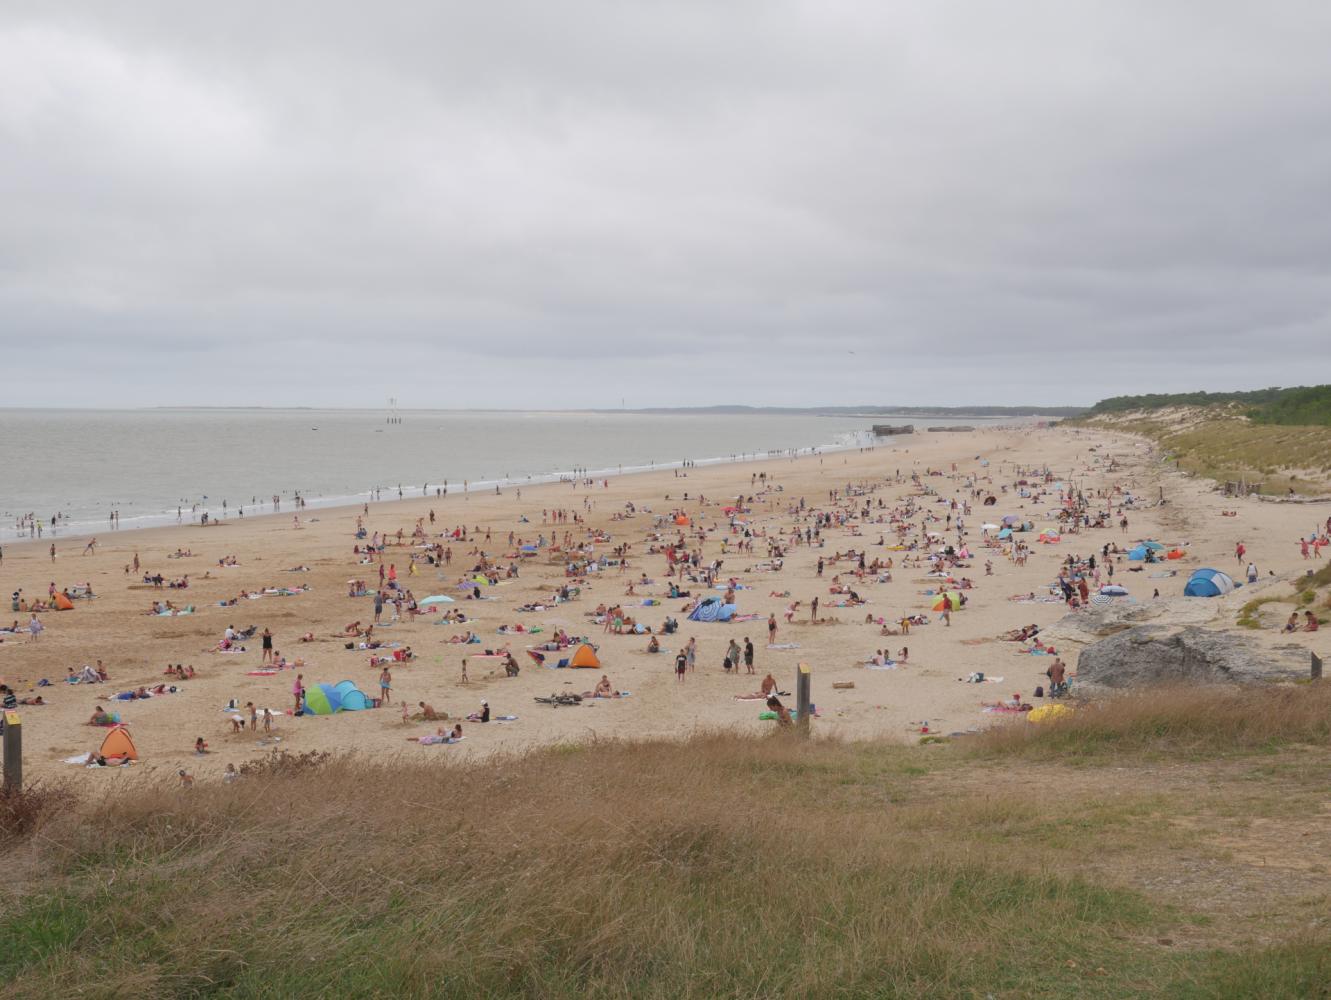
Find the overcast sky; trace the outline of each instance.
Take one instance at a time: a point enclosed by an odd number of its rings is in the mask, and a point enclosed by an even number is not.
[[[889,403],[1079,403],[1118,393],[1327,382],[1331,322],[1331,4],[1322,2],[825,0],[576,0],[475,3],[309,0],[201,4],[88,1],[0,5],[0,405],[284,404],[325,405],[514,406]]]

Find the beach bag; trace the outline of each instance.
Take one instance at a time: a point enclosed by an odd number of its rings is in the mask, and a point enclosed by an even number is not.
[[[1043,687],[1041,686],[1036,686],[1034,693],[1034,698],[1043,698],[1044,694]]]

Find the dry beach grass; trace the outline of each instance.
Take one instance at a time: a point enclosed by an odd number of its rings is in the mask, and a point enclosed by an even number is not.
[[[782,996],[1315,996],[1331,974],[1320,917],[1306,934],[1289,933],[1290,899],[1270,905],[1261,920],[1236,919],[1224,896],[1206,903],[1207,892],[1245,875],[1232,838],[1210,846],[1194,830],[1233,834],[1225,789],[1274,801],[1326,772],[1252,776],[1272,759],[1242,755],[1254,742],[1239,742],[1219,768],[1199,750],[1194,767],[1212,794],[1170,804],[1184,775],[1143,765],[1129,781],[1107,756],[1080,768],[1032,762],[1015,767],[1003,742],[917,748],[699,733],[692,741],[557,746],[485,763],[440,759],[391,767],[355,757],[315,758],[259,769],[233,785],[170,789],[140,780],[109,801],[55,804],[35,828],[6,840],[10,879],[0,931],[0,970],[9,996]],[[1144,738],[1139,715],[1110,707],[1100,714],[1098,740],[1121,728],[1117,745],[1175,747],[1167,732]],[[1067,727],[1032,728],[1027,750],[1065,752]],[[1323,873],[1302,873],[1305,892],[1326,891]],[[1297,914],[1327,913],[1324,894]],[[1177,874],[1163,890],[1152,879],[1160,871]]]

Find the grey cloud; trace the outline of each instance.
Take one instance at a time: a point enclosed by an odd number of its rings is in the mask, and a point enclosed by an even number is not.
[[[6,403],[192,402],[358,404],[392,393],[412,405],[569,405],[571,384],[598,384],[643,404],[878,402],[1078,402],[1120,392],[1308,382],[1308,353],[1327,340],[1331,240],[1325,178],[1331,175],[1331,8],[1317,4],[1031,2],[1020,5],[833,2],[470,4],[300,2],[207,7],[91,1],[0,11],[0,347],[59,340],[70,347],[55,369],[8,387]]]

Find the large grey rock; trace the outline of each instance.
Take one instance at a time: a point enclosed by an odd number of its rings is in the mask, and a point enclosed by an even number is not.
[[[1041,636],[1047,641],[1085,643],[1163,619],[1173,625],[1203,625],[1219,619],[1225,611],[1222,600],[1187,598],[1178,598],[1172,600],[1138,601],[1119,599],[1108,605],[1091,607],[1068,614],[1042,631]]]
[[[1307,650],[1295,645],[1267,646],[1249,637],[1191,626],[1146,625],[1133,627],[1087,646],[1081,651],[1077,666],[1076,686],[1081,690],[1121,689],[1162,684],[1191,683],[1252,683],[1261,681],[1288,680],[1308,676],[1309,658]]]

